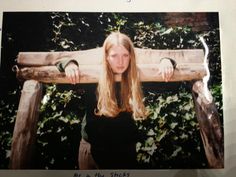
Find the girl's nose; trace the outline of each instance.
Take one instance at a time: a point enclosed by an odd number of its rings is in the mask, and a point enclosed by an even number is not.
[[[121,55],[118,60],[118,64],[121,65],[123,65],[123,59]]]

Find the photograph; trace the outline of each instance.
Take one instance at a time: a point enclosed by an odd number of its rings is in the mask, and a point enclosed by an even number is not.
[[[2,30],[0,80],[0,169],[72,170],[125,169],[131,170],[136,169],[146,170],[155,169],[224,169],[224,129],[222,89],[222,71],[219,18],[219,12],[59,12],[55,11],[39,12],[24,12],[4,11],[2,19]]]

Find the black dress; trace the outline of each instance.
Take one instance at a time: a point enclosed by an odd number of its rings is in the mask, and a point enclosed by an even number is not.
[[[96,98],[95,92],[96,87],[92,86],[86,89],[86,93],[85,97],[87,108],[86,107],[87,112],[84,118],[82,128],[82,137],[91,144],[91,152],[93,157],[99,168],[104,169],[133,169],[137,168],[136,153],[136,144],[140,137],[139,132],[131,113],[126,112],[122,112],[116,117],[111,118],[103,116],[95,116],[94,112],[97,103]]]

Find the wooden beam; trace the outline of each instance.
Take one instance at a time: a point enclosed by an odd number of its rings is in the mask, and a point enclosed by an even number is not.
[[[47,52],[21,52],[18,54],[17,61],[18,64],[24,66],[40,66],[53,65],[57,62],[64,59],[76,59],[80,65],[96,65],[100,64],[103,56],[102,51],[102,47],[93,49],[77,51]],[[160,59],[164,57],[168,57],[174,59],[178,63],[202,63],[204,58],[204,53],[202,49],[192,49],[170,50],[163,50],[149,49],[145,49],[135,48],[136,57],[137,59],[137,63],[150,64],[155,63],[159,63]]]
[[[40,67],[24,67],[18,70],[17,75],[18,79],[29,80],[31,79],[39,81],[43,83],[69,83],[64,73],[60,73],[55,66],[42,66]],[[206,72],[203,65],[198,63],[184,63],[177,65],[174,74],[170,81],[174,82],[179,81],[183,81],[198,80],[203,78],[206,74]],[[142,82],[164,82],[163,78],[159,73],[158,64],[142,64],[138,66],[140,71],[140,78]],[[80,80],[76,83],[97,83],[99,79],[101,65],[79,65],[80,73]],[[117,77],[116,80],[120,82],[120,78]]]
[[[32,167],[32,162],[31,157],[33,153],[34,148],[34,144],[36,137],[37,125],[39,112],[39,108],[42,92],[42,84],[41,84],[37,81],[31,80],[29,80],[24,83],[18,110],[14,129],[12,145],[11,146],[10,168],[13,169],[28,169]]]
[[[198,122],[199,122],[200,130],[201,135],[205,151],[206,156],[210,167],[213,168],[223,168],[224,166],[224,151],[223,136],[223,132],[218,112],[214,102],[211,94],[209,90],[204,89],[204,83],[201,81],[196,81],[193,85],[192,90],[195,106]]]

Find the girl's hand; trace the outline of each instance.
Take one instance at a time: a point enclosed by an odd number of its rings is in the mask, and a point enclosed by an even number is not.
[[[174,72],[174,68],[171,61],[169,60],[171,59],[165,58],[163,59],[162,59],[159,65],[159,74],[161,74],[163,79],[166,81],[164,82],[168,82],[172,76]]]
[[[71,83],[72,84],[76,84],[77,82],[78,80],[79,82],[79,69],[78,65],[77,65],[73,62],[69,62],[65,68],[65,72],[66,76],[69,80]]]

